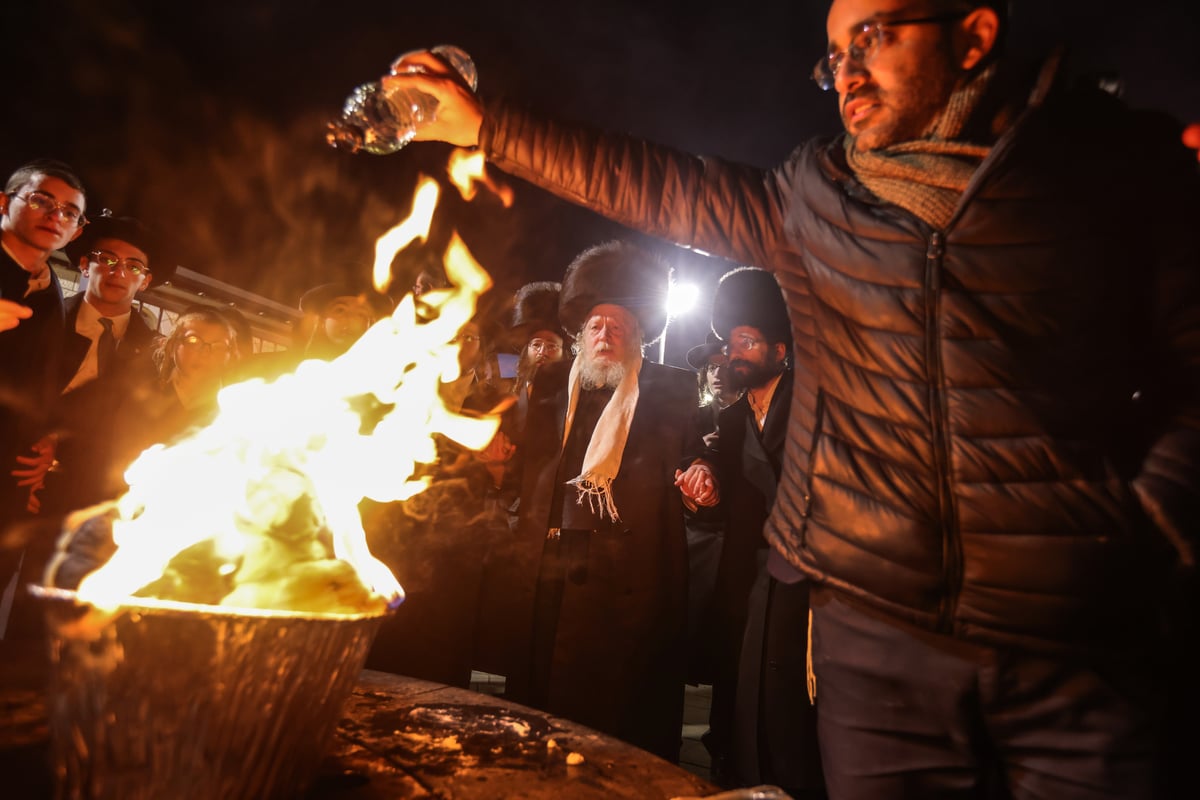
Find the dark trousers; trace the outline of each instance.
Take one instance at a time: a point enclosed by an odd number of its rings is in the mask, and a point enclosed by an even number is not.
[[[781,583],[767,574],[765,548],[758,556],[758,574],[750,593],[743,645],[741,649],[733,719],[732,774],[741,785],[775,784],[797,798],[820,797],[823,784],[817,734],[817,713],[808,696],[806,675],[810,584],[806,581],[790,584]]]
[[[1152,682],[1127,667],[1101,667],[1004,648],[982,646],[917,629],[857,606],[830,589],[813,589],[813,656],[817,687],[818,729],[827,789],[834,800],[920,798],[1002,798],[1051,800],[1155,798],[1155,693]]]

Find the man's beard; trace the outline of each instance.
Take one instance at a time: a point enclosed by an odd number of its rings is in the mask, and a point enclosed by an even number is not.
[[[740,359],[731,360],[729,367],[728,380],[731,387],[737,391],[748,389],[755,389],[764,386],[783,371],[783,364],[775,360],[773,356],[769,356],[764,364],[756,364]]]
[[[584,390],[611,389],[615,390],[625,378],[627,371],[636,360],[637,352],[631,350],[627,356],[620,361],[604,360],[599,360],[585,348],[579,353],[580,365],[579,371],[581,386]]]
[[[886,104],[885,119],[879,120],[856,136],[856,149],[860,151],[882,149],[903,142],[916,140],[926,136],[933,123],[945,112],[947,103],[960,78],[951,61],[952,55],[947,51],[938,51],[938,62],[912,74],[900,87],[884,93],[876,84],[868,84],[847,96],[844,100],[865,98]],[[843,117],[843,123],[848,131],[850,127]]]

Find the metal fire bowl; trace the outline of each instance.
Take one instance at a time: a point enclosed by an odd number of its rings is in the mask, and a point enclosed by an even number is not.
[[[59,798],[131,800],[138,798],[214,799],[296,797],[316,773],[384,615],[317,615],[261,610],[237,610],[140,598],[100,626],[80,624],[90,610],[71,591],[30,587],[44,603],[48,622],[51,666],[49,712],[54,768]]]

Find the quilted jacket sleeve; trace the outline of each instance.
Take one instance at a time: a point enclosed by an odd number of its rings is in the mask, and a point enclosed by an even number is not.
[[[791,161],[773,172],[692,155],[628,136],[558,123],[494,101],[489,104],[480,136],[482,148],[494,166],[618,222],[693,249],[769,269],[777,266],[786,248],[783,226]]]

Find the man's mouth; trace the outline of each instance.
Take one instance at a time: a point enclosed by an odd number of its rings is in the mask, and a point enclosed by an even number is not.
[[[847,127],[853,125],[862,121],[879,106],[878,100],[872,97],[861,97],[847,101],[843,108],[843,120]]]

